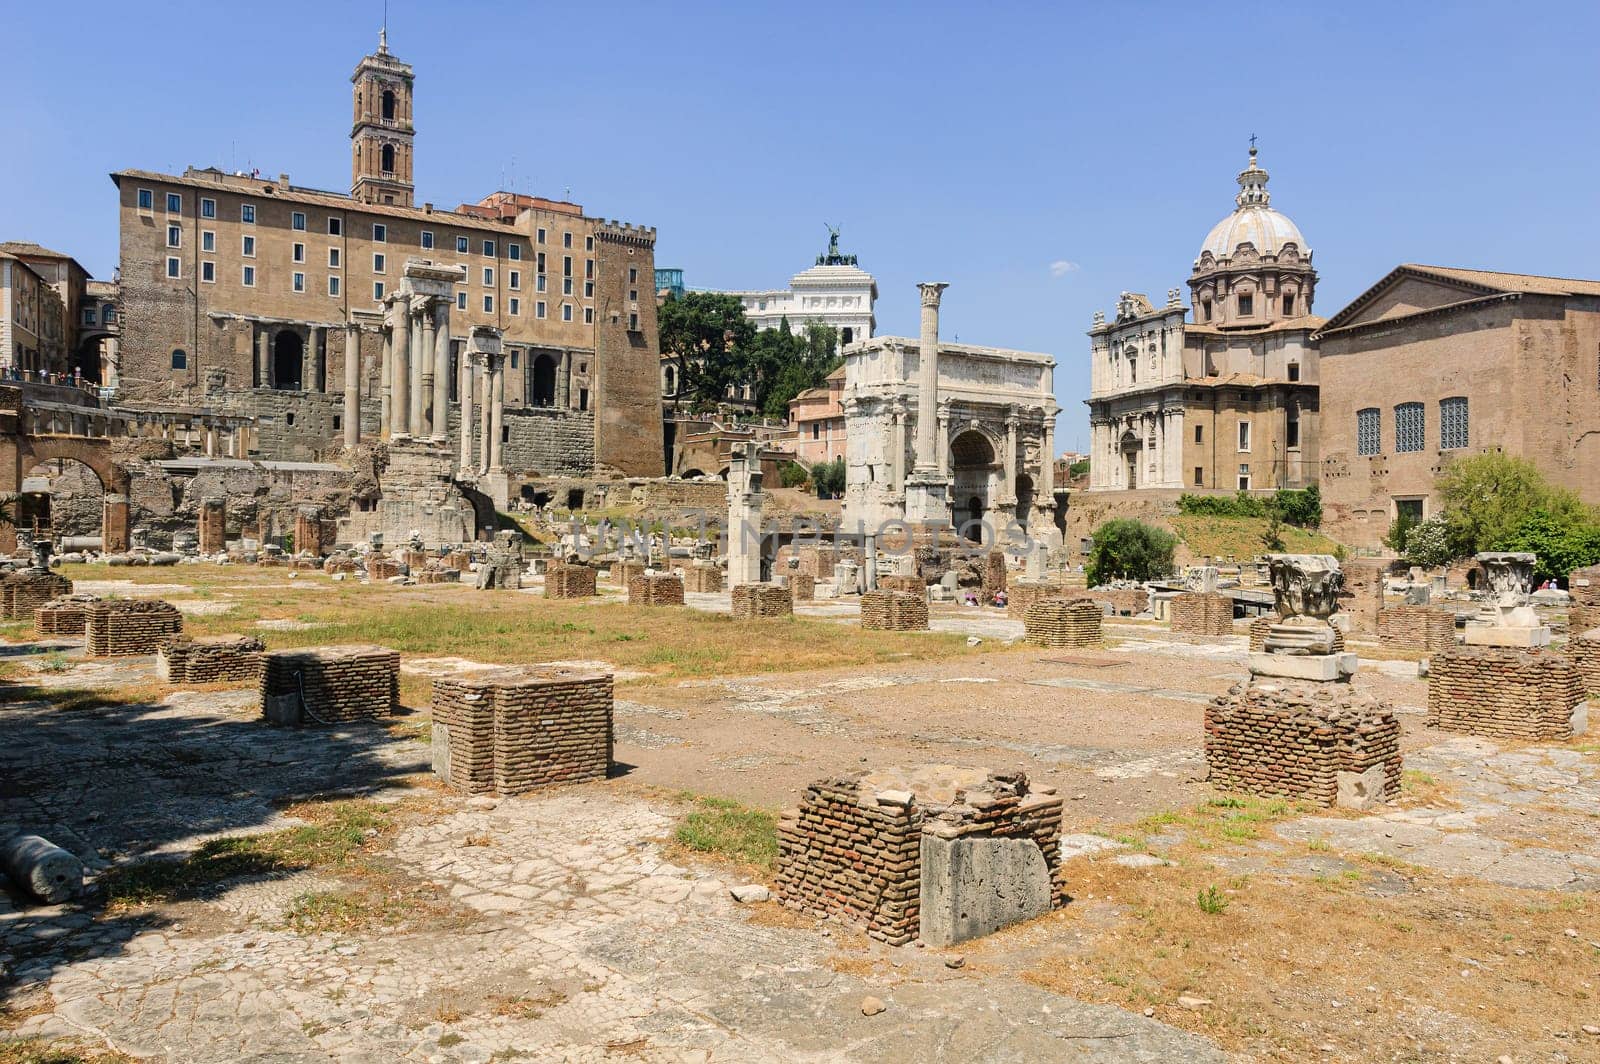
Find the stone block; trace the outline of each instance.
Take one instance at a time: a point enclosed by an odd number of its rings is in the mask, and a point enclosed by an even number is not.
[[[1347,679],[1356,672],[1357,654],[1346,652],[1320,655],[1302,655],[1251,653],[1248,659],[1249,668],[1253,676],[1271,677],[1312,682],[1329,682]]]
[[[1548,627],[1509,627],[1474,623],[1467,625],[1462,634],[1462,643],[1471,646],[1521,648],[1543,647],[1550,645],[1552,632]]]
[[[921,840],[921,900],[919,934],[929,946],[944,947],[990,934],[1008,925],[1049,913],[1052,907],[1051,876],[1041,849],[1032,839],[975,836],[946,838],[927,830]]]

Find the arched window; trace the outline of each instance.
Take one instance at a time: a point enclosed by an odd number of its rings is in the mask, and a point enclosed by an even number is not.
[[[1424,408],[1422,403],[1411,402],[1397,405],[1394,409],[1395,426],[1394,431],[1396,453],[1402,453],[1423,451],[1425,443]]]
[[[1380,411],[1376,408],[1367,408],[1357,411],[1357,454],[1363,456],[1380,454],[1381,446]]]
[[[392,145],[386,144],[381,147],[381,170],[385,173],[393,173],[395,169],[395,151]]]
[[[392,90],[386,90],[382,93],[381,102],[381,110],[382,118],[387,121],[391,121],[395,119],[396,115],[396,102],[395,95]]]
[[[674,367],[668,366],[664,372],[664,390],[667,395],[672,395],[676,394],[676,375]]]
[[[185,350],[181,349],[173,349],[171,356],[171,368],[174,370],[185,370],[187,367],[187,356]]]

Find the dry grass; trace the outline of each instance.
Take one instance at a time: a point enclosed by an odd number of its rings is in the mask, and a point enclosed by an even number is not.
[[[488,1001],[492,1015],[521,1020],[538,1019],[551,1009],[556,1007],[568,1000],[568,995],[559,989],[546,988],[515,995],[497,994],[489,997]]]
[[[81,1043],[56,1041],[49,1043],[31,1039],[18,1041],[0,1041],[0,1064],[137,1064],[135,1058],[110,1050],[84,1047]]]
[[[1262,537],[1269,523],[1265,518],[1240,518],[1193,515],[1177,515],[1166,518],[1186,547],[1196,556],[1229,557],[1242,561],[1247,561],[1266,551]],[[1294,553],[1333,553],[1338,544],[1319,533],[1284,524],[1280,529],[1286,552]]]
[[[270,648],[373,641],[412,655],[455,655],[478,661],[514,664],[560,659],[593,659],[647,673],[655,680],[762,673],[890,662],[911,654],[928,661],[972,652],[962,636],[944,633],[869,632],[823,620],[798,617],[756,622],[694,610],[632,607],[614,600],[546,600],[535,594],[477,592],[460,584],[407,588],[332,582],[320,574],[302,574],[290,585],[283,570],[199,564],[176,570],[132,570],[95,566],[66,566],[63,573],[74,579],[129,579],[139,583],[184,583],[204,597],[233,605],[229,613],[186,616],[185,630],[195,636],[244,632],[259,635]],[[404,677],[402,695],[408,705],[427,701],[428,679]],[[257,620],[288,620],[317,625],[297,632],[256,628]]]
[[[1260,854],[1251,835],[1278,844],[1270,825],[1291,811],[1250,801],[1145,819],[1132,832],[1181,827],[1191,839],[1167,850],[1174,865],[1133,872],[1108,860],[1078,859],[1066,869],[1075,904],[1032,924],[1003,933],[982,947],[991,957],[1022,948],[1040,959],[1023,978],[1071,997],[1143,1011],[1260,1059],[1452,1060],[1457,1059],[1577,1059],[1581,1024],[1595,1022],[1600,950],[1589,943],[1600,903],[1583,895],[1520,890],[1437,874],[1379,854],[1347,855],[1349,867],[1313,877],[1269,871],[1241,876],[1216,863],[1224,852]],[[1278,862],[1327,856],[1328,846],[1284,846],[1273,858]],[[1210,999],[1214,1004],[1194,1011],[1175,1004],[1181,994]]]

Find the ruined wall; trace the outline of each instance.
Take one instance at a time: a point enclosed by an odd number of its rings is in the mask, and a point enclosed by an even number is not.
[[[657,606],[684,605],[684,583],[681,577],[675,574],[654,573],[637,575],[630,580],[628,586],[628,605]]]
[[[389,716],[398,704],[399,654],[387,648],[370,645],[347,645],[275,651],[264,654],[260,688],[263,716],[274,721],[297,718],[303,708],[306,717],[301,723],[343,723]]]
[[[1569,739],[1572,735],[1572,711],[1584,701],[1584,681],[1571,657],[1550,651],[1460,645],[1437,653],[1431,659],[1428,681],[1427,725],[1441,729],[1488,737],[1532,741]]]
[[[1429,653],[1456,645],[1455,611],[1451,608],[1426,605],[1401,605],[1383,607],[1378,613],[1378,635],[1380,644],[1393,649],[1422,653]]]
[[[860,624],[863,629],[874,630],[927,630],[929,626],[928,603],[925,594],[917,595],[891,590],[877,590],[863,593],[860,603]]]
[[[467,793],[519,794],[550,784],[607,778],[613,748],[613,686],[610,674],[580,672],[568,669],[535,666],[494,672],[468,678],[435,680],[433,692],[434,769],[450,786]]]
[[[1028,608],[1024,617],[1025,641],[1050,648],[1068,648],[1090,646],[1102,640],[1102,610],[1098,605],[1086,599],[1045,598],[1034,601]]]
[[[1170,630],[1174,633],[1211,637],[1231,635],[1233,630],[1233,602],[1232,597],[1214,593],[1187,593],[1176,595],[1169,604],[1170,616]]]
[[[793,615],[793,597],[789,588],[767,583],[734,585],[731,594],[731,615],[736,618],[758,619]]]

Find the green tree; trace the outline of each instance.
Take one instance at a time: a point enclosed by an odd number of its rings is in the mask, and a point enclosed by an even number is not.
[[[1493,549],[1531,552],[1537,556],[1537,577],[1564,579],[1574,570],[1600,562],[1600,527],[1585,518],[1539,510],[1526,514],[1510,535],[1494,544]]]
[[[777,329],[758,333],[752,342],[748,357],[744,360],[746,377],[754,386],[754,397],[762,413],[769,418],[781,419],[787,416],[790,402],[802,391],[821,385],[828,374],[840,364],[837,329],[819,322],[808,322],[801,334],[791,332],[786,317]]]
[[[1443,518],[1436,515],[1420,523],[1413,525],[1405,532],[1402,544],[1402,553],[1409,564],[1430,568],[1448,564],[1453,558],[1450,547],[1449,530]]]
[[[1080,478],[1089,474],[1091,467],[1090,459],[1084,459],[1070,465],[1068,469],[1068,474],[1070,478]]]
[[[1536,510],[1569,521],[1583,521],[1587,516],[1584,505],[1572,491],[1549,486],[1533,462],[1496,452],[1452,460],[1441,472],[1437,484],[1453,556],[1461,557],[1496,548],[1515,533],[1524,518]]]
[[[1121,578],[1142,581],[1166,575],[1172,571],[1177,536],[1135,519],[1114,519],[1103,524],[1093,532],[1087,578],[1089,586],[1096,586],[1110,579]]]
[[[802,487],[810,479],[810,475],[806,468],[797,462],[785,461],[779,464],[780,486],[787,488]]]
[[[1396,516],[1382,542],[1391,549],[1397,552],[1404,552],[1407,538],[1410,533],[1419,523],[1417,518],[1410,513],[1403,511]]]
[[[816,463],[811,469],[811,479],[819,498],[835,498],[843,495],[846,484],[846,470],[844,461],[842,457],[833,460]]]
[[[1284,522],[1284,510],[1275,497],[1267,501],[1266,507],[1267,523],[1260,536],[1263,549],[1268,553],[1282,553],[1286,548],[1282,533]]]
[[[729,387],[744,382],[745,359],[756,332],[754,325],[745,315],[739,297],[720,293],[688,292],[681,298],[668,300],[657,310],[660,350],[674,359],[679,382],[679,391],[696,411],[712,410],[726,398]]]

